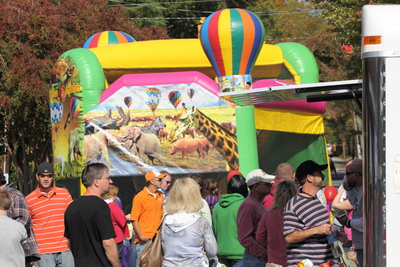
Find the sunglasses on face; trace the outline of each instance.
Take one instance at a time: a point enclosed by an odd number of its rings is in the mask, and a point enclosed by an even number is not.
[[[357,172],[358,171],[354,171],[352,172],[346,172],[346,176],[348,176],[352,174]]]
[[[39,174],[39,177],[42,178],[49,177],[47,178],[52,178],[53,176],[53,174],[44,174],[43,173]]]
[[[172,182],[170,181],[165,181],[164,179],[164,182],[168,185]]]
[[[162,181],[162,178],[154,178],[154,180],[159,181],[159,182]]]

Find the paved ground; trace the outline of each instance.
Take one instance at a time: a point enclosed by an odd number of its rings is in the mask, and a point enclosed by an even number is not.
[[[338,172],[345,172],[345,166],[350,159],[346,159],[338,157],[332,157],[332,159],[335,165],[337,173]]]
[[[340,177],[342,177],[345,172],[345,167],[348,161],[352,159],[346,159],[339,157],[332,157],[332,160],[335,166],[337,174]],[[342,179],[336,180],[333,176],[332,185],[338,187],[342,184]],[[335,173],[332,173],[332,177],[334,174]]]

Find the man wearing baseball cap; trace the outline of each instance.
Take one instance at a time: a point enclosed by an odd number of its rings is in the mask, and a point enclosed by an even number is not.
[[[296,171],[296,178],[300,188],[300,192],[296,195],[287,203],[284,214],[284,236],[287,243],[287,255],[288,265],[296,265],[300,260],[309,259],[315,265],[319,265],[332,259],[333,257],[331,249],[327,239],[327,235],[331,230],[331,226],[329,222],[329,215],[326,209],[318,199],[316,195],[319,190],[325,187],[323,170],[327,168],[328,164],[320,165],[311,160],[307,160],[299,165]]]
[[[66,189],[54,186],[54,174],[53,165],[48,162],[43,162],[38,167],[36,178],[38,182],[38,187],[26,197],[26,200],[30,214],[32,224],[41,256],[41,260],[35,263],[36,266],[74,266],[74,259],[72,253],[68,247],[67,240],[64,236],[64,212],[72,201],[72,197]]]
[[[137,264],[143,251],[148,244],[148,241],[151,240],[162,221],[164,196],[162,192],[158,190],[161,186],[162,179],[167,175],[154,170],[146,172],[145,179],[148,185],[135,196],[133,200],[130,221],[131,219],[136,236],[134,249],[136,249],[137,255]]]
[[[249,196],[245,199],[239,208],[237,216],[238,239],[240,243],[245,249],[243,259],[243,266],[265,266],[268,261],[266,248],[257,242],[255,237],[258,224],[265,211],[262,201],[266,195],[270,193],[271,184],[274,180],[276,176],[269,175],[259,168],[250,172],[246,177],[246,183],[250,190]],[[253,265],[256,261],[257,265]]]

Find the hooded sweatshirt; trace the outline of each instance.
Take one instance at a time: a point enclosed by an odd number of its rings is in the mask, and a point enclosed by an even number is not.
[[[213,231],[218,243],[218,257],[222,259],[239,259],[243,258],[244,251],[244,247],[240,244],[238,240],[236,219],[238,210],[245,198],[241,194],[237,193],[231,194],[225,194],[221,197],[219,202],[215,205],[213,213]]]
[[[207,258],[212,258],[217,254],[218,247],[209,222],[204,218],[196,214],[183,211],[170,215],[166,215],[162,228],[162,245],[164,256],[163,266],[179,266],[208,267],[209,262]],[[203,252],[207,252],[206,256]]]

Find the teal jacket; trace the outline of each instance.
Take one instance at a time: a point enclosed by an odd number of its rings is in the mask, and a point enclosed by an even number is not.
[[[242,259],[244,252],[244,247],[240,244],[238,240],[236,219],[238,210],[245,198],[239,193],[232,194],[223,194],[219,201],[215,206],[212,216],[213,220],[212,228],[218,244],[218,257],[222,259]]]

